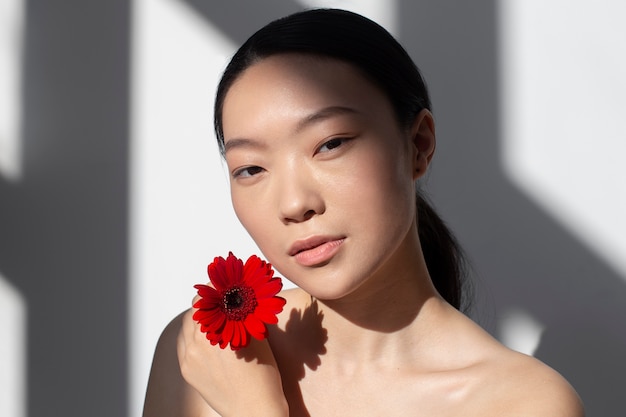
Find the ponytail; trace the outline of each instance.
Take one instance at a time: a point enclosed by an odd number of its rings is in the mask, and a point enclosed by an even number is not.
[[[469,304],[463,295],[464,289],[466,270],[465,256],[455,237],[424,197],[417,193],[416,198],[419,237],[428,270],[432,281],[439,294],[450,304],[459,310],[465,310],[469,308]]]

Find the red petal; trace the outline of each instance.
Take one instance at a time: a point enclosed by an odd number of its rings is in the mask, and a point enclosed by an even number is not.
[[[242,282],[243,262],[230,252],[227,259],[220,257],[216,257],[213,262],[208,267],[208,273],[211,281],[218,290],[223,291]]]
[[[217,297],[205,297],[207,298],[202,298],[198,300],[193,304],[193,308],[209,310],[210,309],[214,309],[218,308],[221,304],[221,298]]]
[[[239,345],[241,347],[246,347],[249,343],[249,335],[248,331],[243,322],[239,321],[240,335],[241,337]]]
[[[275,313],[280,313],[286,303],[285,299],[281,297],[274,297],[270,298],[258,299],[258,307],[256,308],[261,308],[269,310]]]
[[[217,309],[198,310],[193,314],[192,319],[202,324],[207,325],[210,323],[214,323],[219,320],[220,316],[224,317],[224,313],[221,310]]]
[[[251,286],[255,284],[259,270],[261,267],[261,260],[255,255],[251,255],[248,259],[245,264],[243,270],[243,278],[245,283]]]
[[[226,322],[226,316],[223,314],[217,314],[214,319],[209,322],[203,323],[201,329],[203,332],[220,333],[222,332]]]
[[[276,314],[270,311],[261,309],[257,309],[254,314],[258,317],[257,318],[265,323],[270,324],[276,324],[278,321]]]
[[[244,280],[250,287],[255,287],[264,283],[268,281],[273,275],[273,270],[269,264],[257,257],[258,256],[253,255],[248,259],[244,268]]]
[[[282,281],[278,278],[273,278],[268,282],[254,287],[256,298],[267,298],[275,296],[282,288]]]
[[[228,345],[228,341],[227,341],[223,339],[221,341],[220,339],[219,345],[221,349],[226,349],[224,348]]]
[[[249,333],[245,327],[243,322],[240,322],[241,336],[241,342],[239,346],[244,347],[248,346],[250,339]]]
[[[216,257],[212,263],[207,266],[208,274],[211,282],[215,287],[218,291],[222,291],[228,287],[228,276],[224,268],[225,260],[220,257]]]
[[[241,345],[241,336],[243,330],[245,330],[241,328],[241,322],[237,321],[231,323],[233,323],[233,336],[231,340],[230,339],[231,348],[235,349],[240,347]]]
[[[222,333],[222,337],[224,341],[229,342],[233,339],[235,323],[231,320],[227,320]]]
[[[250,314],[245,318],[244,324],[248,332],[254,337],[259,340],[263,340],[266,336],[266,328],[263,322],[254,314]]]
[[[207,285],[199,284],[193,286],[198,290],[197,292],[200,297],[205,298],[214,297],[218,297],[219,299],[219,292],[217,291],[213,288]]]
[[[277,323],[278,321],[276,314],[282,311],[282,308],[285,302],[285,301],[277,297],[273,297],[275,298],[269,299],[259,300],[259,304],[256,309],[254,313],[259,319],[266,323],[273,324]],[[278,301],[274,301],[277,299],[278,298]]]
[[[215,345],[218,341],[219,343],[219,338],[216,338],[216,335],[212,333],[206,333],[206,339],[210,341],[212,345]]]
[[[232,252],[229,252],[229,255],[226,261],[226,270],[229,282],[231,286],[234,284],[238,284],[242,282],[243,274],[243,261],[232,254]]]
[[[208,318],[212,317],[218,309],[199,309],[194,312],[192,317],[194,321],[200,322],[204,321]]]
[[[208,341],[209,340],[212,345],[215,345],[221,341],[221,336],[220,334],[210,333],[206,333],[206,337]]]

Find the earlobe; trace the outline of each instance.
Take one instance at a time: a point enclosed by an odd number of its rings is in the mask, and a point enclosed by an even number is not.
[[[434,154],[436,144],[434,119],[431,112],[427,109],[423,109],[416,117],[411,129],[412,148],[414,153],[413,157],[414,169],[414,175],[415,179],[421,177],[426,171]]]

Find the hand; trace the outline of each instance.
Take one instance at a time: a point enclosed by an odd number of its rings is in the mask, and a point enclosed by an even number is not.
[[[280,374],[272,352],[267,340],[259,341],[253,338],[250,345],[236,352],[228,348],[224,349],[212,345],[200,331],[199,326],[192,318],[194,310],[192,309],[184,314],[177,344],[178,355],[181,372],[186,382],[196,389],[210,406],[223,417],[258,416],[288,416],[288,406],[283,392]]]

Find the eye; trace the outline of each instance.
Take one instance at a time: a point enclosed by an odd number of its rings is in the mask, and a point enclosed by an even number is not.
[[[242,178],[251,177],[260,173],[264,170],[264,169],[258,166],[246,166],[248,167],[244,167],[234,170],[232,173],[233,178]]]
[[[327,152],[339,147],[349,140],[349,138],[337,137],[339,138],[333,138],[329,140],[324,143],[318,148],[317,152]]]

